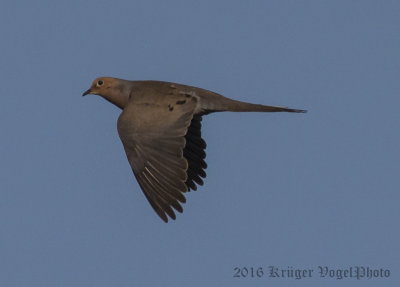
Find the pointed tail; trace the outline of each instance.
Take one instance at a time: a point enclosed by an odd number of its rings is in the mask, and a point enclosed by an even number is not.
[[[244,102],[239,101],[231,99],[221,96],[218,101],[211,101],[206,109],[208,113],[213,112],[227,111],[236,112],[281,112],[302,113],[306,113],[308,110],[295,109],[284,107],[255,104]]]
[[[294,109],[286,107],[272,106],[257,104],[248,103],[244,102],[235,101],[228,107],[227,111],[238,112],[280,112],[301,113],[306,113],[307,111],[308,110]]]

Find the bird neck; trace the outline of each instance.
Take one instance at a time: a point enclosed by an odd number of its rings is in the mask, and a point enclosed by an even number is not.
[[[103,98],[115,105],[121,109],[124,109],[126,105],[127,106],[129,98],[129,91],[125,89],[121,86],[122,87],[114,87],[109,89],[106,94],[101,95]]]

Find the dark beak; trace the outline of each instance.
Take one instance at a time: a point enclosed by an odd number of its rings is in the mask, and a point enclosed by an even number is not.
[[[89,89],[83,93],[82,96],[83,96],[87,95],[91,93],[91,89]]]

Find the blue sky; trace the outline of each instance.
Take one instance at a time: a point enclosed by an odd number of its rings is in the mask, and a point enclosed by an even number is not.
[[[0,286],[268,286],[399,286],[399,225],[400,115],[400,5],[398,1],[70,1],[6,1],[0,11],[1,50],[0,57],[0,128],[2,132],[0,148]],[[207,177],[204,187],[187,195],[187,203],[176,221],[166,224],[159,219],[148,204],[132,174],[116,130],[117,108],[97,96],[80,97],[97,76],[111,76],[133,80],[164,80],[202,87],[239,100],[272,105],[280,105],[309,110],[307,114],[260,114],[216,113],[203,118],[203,132],[207,145]],[[318,265],[338,269],[361,266],[391,270],[390,278],[365,280],[319,278]],[[299,269],[316,269],[313,277],[299,280],[268,277],[268,266]],[[234,278],[234,267],[263,268],[265,275],[261,278]]]

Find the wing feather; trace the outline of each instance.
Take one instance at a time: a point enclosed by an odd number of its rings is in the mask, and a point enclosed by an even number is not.
[[[190,189],[196,190],[196,184],[203,185],[201,177],[205,177],[204,169],[206,165],[204,161],[205,155],[204,151],[205,143],[201,136],[201,117],[194,116],[197,100],[193,97],[189,99],[185,98],[185,103],[173,106],[177,101],[176,97],[169,100],[167,98],[154,104],[139,103],[131,102],[124,110],[118,120],[118,131],[132,169],[139,184],[148,201],[160,218],[167,222],[169,217],[175,220],[176,216],[174,211],[183,212],[181,204],[187,202],[183,194]]]

